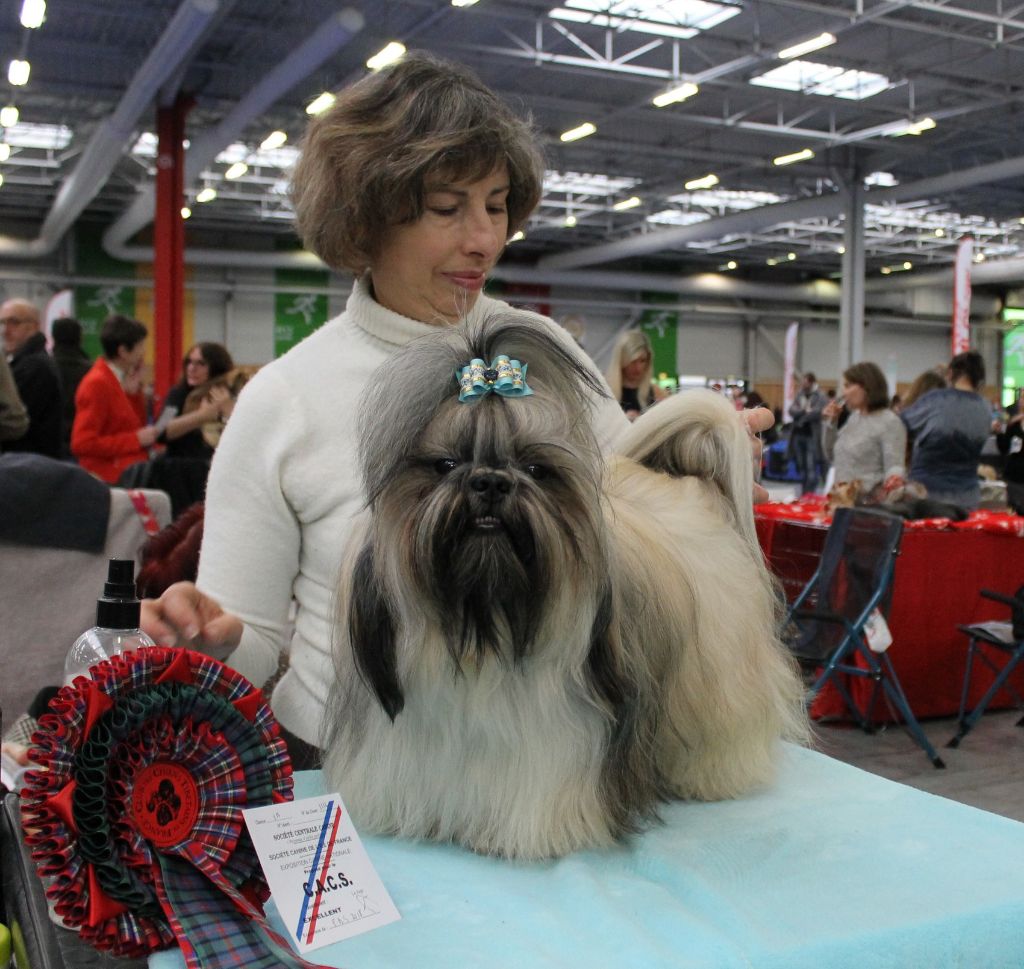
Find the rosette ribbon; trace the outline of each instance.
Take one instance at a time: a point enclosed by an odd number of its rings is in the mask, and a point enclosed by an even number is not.
[[[292,772],[285,744],[264,696],[243,677],[208,656],[187,650],[152,647],[112,658],[60,690],[39,722],[30,756],[41,768],[28,772],[21,802],[25,837],[57,915],[95,948],[134,957],[179,943],[189,969],[312,965],[293,953],[287,941],[269,927],[262,908],[270,893],[242,818],[242,809],[292,800]]]
[[[460,388],[459,401],[464,402],[479,399],[492,392],[505,397],[521,397],[534,394],[526,382],[527,365],[505,355],[497,355],[489,367],[479,358],[472,359],[469,365],[457,369],[455,375]]]

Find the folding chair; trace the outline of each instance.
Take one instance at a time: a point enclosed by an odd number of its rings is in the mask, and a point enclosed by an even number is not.
[[[888,610],[896,558],[902,537],[903,519],[891,514],[862,508],[838,508],[827,534],[818,568],[790,608],[786,624],[786,641],[811,683],[806,699],[808,706],[827,681],[834,685],[858,725],[866,732],[873,733],[873,716],[879,694],[884,695],[900,714],[910,734],[937,768],[945,767],[914,716],[887,652],[874,652],[867,643],[866,626],[876,608],[884,616]],[[845,682],[845,675],[871,680],[874,684],[866,710],[859,708]]]
[[[955,748],[982,716],[987,706],[1000,688],[1005,688],[1017,701],[1019,707],[1024,701],[1008,683],[1008,677],[1024,656],[1024,586],[1012,598],[987,589],[980,590],[980,596],[1008,605],[1011,610],[1011,620],[1003,622],[993,621],[957,627],[970,638],[958,717],[958,733],[948,742],[947,747]],[[970,713],[966,713],[974,661],[976,656],[997,676]],[[985,651],[1007,654],[1007,658],[1001,670]],[[1016,726],[1024,726],[1023,716]]]

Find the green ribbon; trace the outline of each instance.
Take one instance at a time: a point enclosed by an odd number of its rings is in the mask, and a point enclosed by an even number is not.
[[[482,359],[476,358],[472,359],[469,365],[456,369],[455,376],[460,388],[459,401],[464,402],[479,399],[493,392],[505,397],[521,397],[534,394],[526,383],[527,365],[505,355],[497,355],[488,368]]]

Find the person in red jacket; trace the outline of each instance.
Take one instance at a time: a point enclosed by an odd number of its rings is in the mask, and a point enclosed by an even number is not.
[[[142,323],[121,315],[113,315],[104,322],[100,336],[104,352],[82,379],[75,396],[76,411],[71,436],[71,451],[81,466],[107,483],[116,483],[122,471],[132,464],[148,460],[148,449],[155,441],[158,432],[154,426],[146,426],[145,402],[141,389],[141,369],[148,330]]]

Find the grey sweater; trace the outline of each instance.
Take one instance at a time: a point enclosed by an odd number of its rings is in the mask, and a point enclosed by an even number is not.
[[[905,475],[906,429],[899,417],[888,408],[868,413],[854,412],[838,432],[834,423],[828,421],[824,426],[823,444],[826,458],[834,464],[836,482],[861,481],[862,493],[866,493],[892,475]]]

